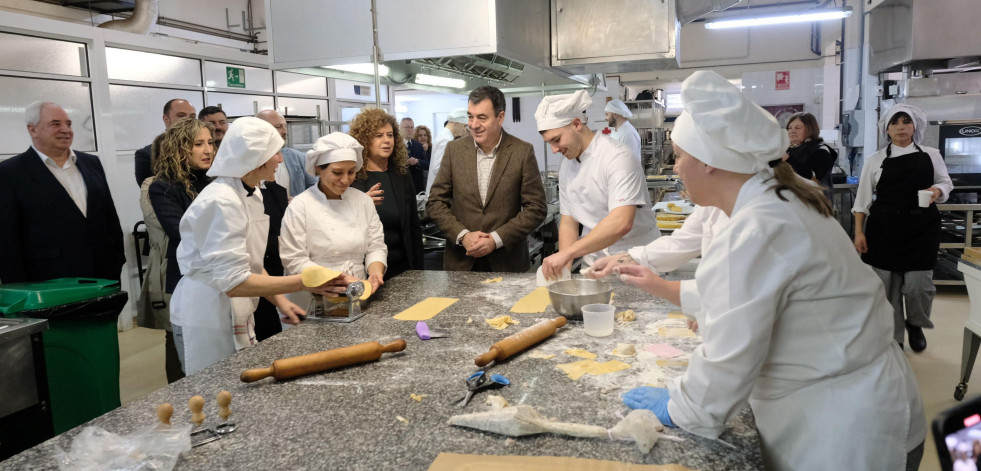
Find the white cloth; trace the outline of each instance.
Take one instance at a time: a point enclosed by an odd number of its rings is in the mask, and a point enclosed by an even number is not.
[[[280,151],[284,144],[284,140],[270,123],[258,118],[250,117],[242,117],[235,120],[228,128],[216,155],[213,163],[206,175],[213,177],[231,177],[240,178],[260,167]],[[289,188],[288,183],[285,187]]]
[[[284,188],[289,189],[291,184],[291,178],[289,174],[289,170],[287,166],[284,161],[284,164],[276,166],[274,181],[276,183]]]
[[[578,159],[563,159],[559,173],[560,202],[559,207],[561,215],[572,217],[583,226],[582,237],[588,235],[613,209],[624,206],[637,206],[631,230],[621,239],[606,249],[584,256],[583,261],[590,266],[599,258],[608,254],[621,253],[633,247],[647,245],[660,236],[651,207],[649,194],[643,172],[638,161],[625,146],[606,136],[596,134]]]
[[[318,187],[313,186],[294,198],[287,208],[283,217],[280,238],[280,255],[286,275],[300,274],[305,267],[318,265],[333,269],[361,279],[367,279],[366,267],[374,262],[380,262],[387,267],[387,248],[384,241],[384,230],[372,200],[366,193],[354,188],[348,188],[338,200],[328,199]],[[306,306],[310,299],[310,293],[293,293],[290,299],[301,306]]]
[[[614,113],[629,119],[634,115],[625,104],[622,100],[616,99],[608,101],[604,109],[604,112]]]
[[[177,258],[183,277],[175,289],[171,305],[171,322],[183,329],[185,372],[190,375],[233,354],[236,350],[256,344],[253,313],[258,303],[258,297],[229,297],[226,293],[247,280],[253,274],[262,274],[270,218],[265,215],[261,192],[257,190],[249,197],[239,178],[219,177],[206,187],[194,200],[182,218],[180,224],[181,241],[177,251]]]
[[[442,158],[448,143],[453,141],[454,137],[448,128],[444,127],[437,134],[433,146],[428,173],[425,191],[427,197],[438,173],[441,163]]]
[[[615,132],[616,140],[623,144],[631,150],[640,161],[641,158],[641,139],[639,134],[635,127],[628,121],[622,124]]]
[[[648,266],[658,272],[669,272],[678,268],[688,261],[704,253],[716,234],[722,231],[726,226],[729,219],[722,210],[714,207],[696,206],[694,210],[686,219],[681,228],[677,229],[669,236],[663,236],[644,246],[634,247],[628,250],[629,255],[640,264]]]
[[[916,143],[921,143],[928,124],[926,117],[922,110],[913,106],[901,103],[894,106],[884,113],[877,124],[880,142],[890,142],[887,132],[888,124],[896,113],[903,112],[909,115],[913,123],[914,129],[912,141]]]
[[[313,148],[306,153],[306,172],[312,175],[316,175],[315,168],[329,163],[344,161],[352,161],[356,163],[355,171],[359,171],[363,163],[363,146],[354,138],[346,133],[334,132],[317,140]]]
[[[886,149],[883,148],[867,158],[863,166],[852,212],[859,212],[867,214],[874,200],[874,192],[882,172],[882,165],[886,157]],[[953,185],[948,173],[946,165],[938,149],[921,145],[920,148],[931,157],[934,175],[932,187],[938,188],[942,194],[935,202],[940,203],[947,201],[950,193],[953,189]],[[907,147],[903,148],[891,143],[891,158],[897,158],[908,154],[917,152],[916,146],[912,143]]]
[[[64,188],[70,197],[75,203],[82,214],[87,217],[87,188],[85,184],[84,179],[77,165],[77,155],[69,148],[69,157],[63,167],[59,167],[54,160],[42,152],[32,145],[32,147],[39,156],[46,167]]]
[[[752,102],[733,85],[713,71],[696,71],[683,82],[681,92],[684,110],[675,123],[672,133],[672,141],[692,156],[713,167],[737,173],[750,174],[769,168],[768,162],[781,157],[789,145],[789,137],[771,114]]]
[[[592,99],[585,90],[578,90],[572,94],[545,96],[536,110],[535,116],[538,131],[545,131],[562,127],[571,123],[578,117],[585,125],[585,113],[592,103]]]
[[[913,372],[892,336],[893,314],[879,279],[861,260],[835,219],[821,216],[785,191],[786,202],[767,189],[774,184],[766,170],[748,179],[739,192],[728,226],[713,238],[695,275],[704,310],[704,322],[699,323],[704,342],[694,350],[686,374],[670,382],[668,410],[675,424],[695,434],[713,438],[725,431],[725,421],[737,413],[748,398],[752,407],[770,469],[905,469],[906,454],[925,439],[925,417]]]

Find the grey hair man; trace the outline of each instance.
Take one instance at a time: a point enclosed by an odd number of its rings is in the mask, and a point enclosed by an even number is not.
[[[0,283],[35,282],[64,277],[80,277],[119,280],[121,268],[125,260],[121,227],[102,165],[98,157],[72,149],[73,138],[72,121],[67,112],[57,104],[49,102],[34,102],[26,108],[26,128],[31,137],[31,145],[25,152],[0,163],[0,238]]]

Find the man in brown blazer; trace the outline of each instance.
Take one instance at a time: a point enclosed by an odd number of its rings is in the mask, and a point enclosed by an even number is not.
[[[469,93],[468,124],[472,138],[457,139],[447,145],[438,174],[431,188],[426,211],[440,228],[447,240],[444,256],[444,269],[455,271],[525,272],[530,269],[527,237],[543,222],[546,215],[545,193],[532,145],[508,134],[502,129],[506,103],[503,93],[495,87],[483,86]]]

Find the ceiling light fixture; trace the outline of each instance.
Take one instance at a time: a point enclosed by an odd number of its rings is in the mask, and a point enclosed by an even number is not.
[[[329,66],[320,66],[323,68],[369,75],[374,75],[374,65],[371,63],[361,63],[359,64],[333,65]],[[382,64],[378,64],[378,70],[379,76],[387,76],[389,73],[389,68]]]
[[[852,13],[852,7],[845,7],[847,8],[832,10],[822,10],[803,13],[774,15],[753,17],[729,18],[720,18],[707,20],[705,24],[705,28],[710,29],[719,29],[771,25],[806,22],[833,20],[849,17]]]
[[[414,82],[417,84],[424,85],[445,87],[461,89],[466,86],[466,81],[462,79],[449,77],[436,76],[419,73],[415,75]]]

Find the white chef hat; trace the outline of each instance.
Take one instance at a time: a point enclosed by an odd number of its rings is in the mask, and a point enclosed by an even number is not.
[[[213,177],[231,177],[240,178],[263,165],[282,149],[284,140],[273,126],[262,119],[251,117],[242,117],[235,120],[228,128],[212,165],[206,175]]]
[[[927,120],[924,112],[918,108],[907,104],[897,104],[884,113],[878,123],[880,141],[888,143],[890,142],[887,132],[889,122],[896,114],[901,112],[909,115],[913,123],[914,129],[912,140],[915,143],[919,144],[924,136],[924,132],[927,126]]]
[[[618,99],[615,99],[608,102],[607,103],[604,109],[604,112],[608,112],[620,115],[626,118],[630,118],[634,115],[627,107],[624,102]]]
[[[585,113],[592,103],[592,99],[585,90],[579,90],[571,94],[546,96],[539,105],[535,114],[538,130],[543,131],[560,128],[569,124],[578,118],[585,124]]]
[[[697,71],[683,82],[681,92],[684,111],[677,119],[671,136],[674,143],[698,159],[713,167],[738,173],[752,174],[769,167],[768,163],[782,156],[789,145],[788,133],[780,127],[775,117],[751,101],[734,86],[717,73],[709,71]]]
[[[327,164],[344,161],[352,161],[356,163],[355,171],[361,170],[363,162],[363,146],[353,137],[348,134],[340,132],[334,132],[318,139],[311,150],[306,153],[306,172],[312,175],[316,175],[315,168]]]
[[[449,113],[447,117],[447,121],[452,122],[463,124],[468,124],[468,116],[466,108],[456,108]]]

